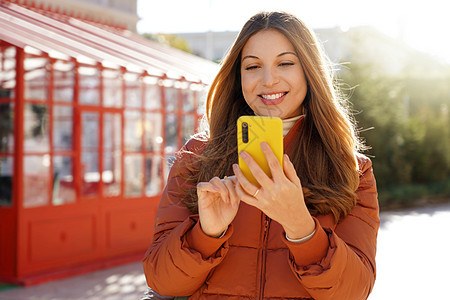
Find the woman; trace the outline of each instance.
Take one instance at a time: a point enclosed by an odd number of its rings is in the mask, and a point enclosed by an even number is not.
[[[374,285],[376,240],[379,223],[376,187],[370,160],[357,152],[361,147],[349,117],[338,98],[318,44],[312,32],[296,17],[285,12],[258,13],[246,23],[224,61],[218,74],[212,84],[207,99],[207,116],[209,124],[209,136],[197,135],[188,142],[173,165],[156,217],[153,240],[144,260],[144,268],[149,286],[163,295],[188,296],[195,299],[366,299]],[[247,153],[239,153],[261,185],[260,189],[246,180],[237,165],[236,120],[240,115],[279,116],[283,121],[285,153],[282,166],[277,162],[271,149],[263,142],[261,147],[270,165],[273,178],[267,177]]]

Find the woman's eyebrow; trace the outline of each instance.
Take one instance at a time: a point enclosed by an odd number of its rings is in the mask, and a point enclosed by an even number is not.
[[[284,52],[283,52],[276,56],[278,57],[289,54],[296,56],[298,55],[294,52],[288,51]]]
[[[256,56],[252,55],[248,55],[244,57],[243,56],[242,61],[243,61],[248,58],[260,59]]]
[[[287,52],[283,52],[277,55],[277,57],[279,57],[290,54],[296,56],[298,55],[294,52],[290,51],[285,51]],[[248,58],[259,59],[259,57],[252,55],[245,55],[247,56],[243,57],[241,61],[243,61]]]

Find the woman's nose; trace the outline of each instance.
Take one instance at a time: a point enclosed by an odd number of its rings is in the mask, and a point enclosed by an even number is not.
[[[274,85],[279,82],[278,76],[275,71],[269,68],[265,69],[267,70],[264,70],[262,81],[262,84],[265,86],[269,87]]]

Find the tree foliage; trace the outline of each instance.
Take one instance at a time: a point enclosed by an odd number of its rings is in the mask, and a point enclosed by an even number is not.
[[[340,73],[341,82],[345,84],[344,90],[351,103],[360,131],[360,135],[371,149],[365,153],[372,158],[374,170],[380,192],[380,202],[385,205],[402,196],[400,190],[407,194],[405,202],[433,194],[450,196],[450,118],[449,114],[450,102],[450,66],[443,63],[438,69],[430,67],[426,60],[420,60],[415,56],[398,72],[385,73],[376,63],[355,56],[348,68],[342,69]],[[426,188],[437,186],[441,188]],[[383,200],[383,191],[386,196]]]
[[[192,52],[187,42],[187,41],[175,34],[161,34],[163,33],[155,34],[146,33],[142,34],[142,36],[150,40],[152,40],[160,43],[165,44],[178,49],[184,51],[188,53],[192,53]]]

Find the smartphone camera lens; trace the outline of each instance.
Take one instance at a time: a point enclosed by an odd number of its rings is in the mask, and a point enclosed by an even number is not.
[[[248,143],[248,124],[247,122],[243,122],[242,125],[242,139],[243,143]]]

